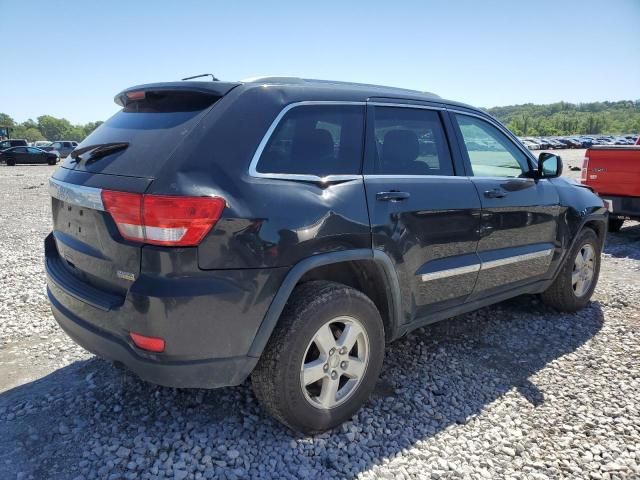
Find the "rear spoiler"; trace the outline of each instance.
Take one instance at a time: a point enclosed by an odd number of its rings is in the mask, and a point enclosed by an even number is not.
[[[225,95],[234,88],[242,83],[238,82],[204,82],[180,81],[178,82],[169,82],[148,84],[140,85],[128,88],[117,94],[114,98],[114,102],[121,106],[125,106],[129,101],[135,100],[136,92],[143,96],[147,92],[195,92],[212,96],[221,97]]]

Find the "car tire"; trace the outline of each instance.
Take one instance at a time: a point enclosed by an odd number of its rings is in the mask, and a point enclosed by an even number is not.
[[[585,227],[579,234],[560,271],[554,282],[547,290],[542,293],[542,300],[547,304],[561,311],[574,312],[586,306],[590,299],[597,284],[600,268],[600,257],[602,245],[594,230]]]
[[[51,166],[55,166],[56,164],[57,163],[55,159],[49,159],[47,163]]]
[[[292,294],[251,377],[253,390],[261,405],[276,419],[293,430],[308,434],[324,431],[336,426],[351,418],[367,400],[377,381],[383,362],[385,341],[383,324],[380,314],[371,299],[359,291],[342,284],[325,281],[311,281],[298,286]]]
[[[7,160],[6,162],[7,166],[15,166],[15,161],[13,160]]]
[[[608,229],[609,232],[619,232],[623,225],[624,221],[624,219],[613,218],[609,218]]]

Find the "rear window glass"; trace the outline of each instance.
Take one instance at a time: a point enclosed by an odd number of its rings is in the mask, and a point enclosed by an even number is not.
[[[361,168],[364,107],[355,105],[307,105],[292,108],[281,120],[269,140],[259,160],[257,171],[261,173],[297,174],[315,175],[322,177],[330,175],[351,174],[359,174]]]
[[[65,163],[65,167],[97,173],[154,178],[172,154],[185,139],[219,97],[189,92],[183,95],[172,91],[171,95],[153,96],[146,96],[144,100],[132,102],[95,130],[80,144],[79,148],[108,143],[129,143],[128,148],[116,151],[94,162],[72,162],[70,158]]]
[[[174,91],[148,91],[142,100],[129,101],[122,111],[129,113],[159,113],[182,112],[191,112],[203,110],[208,107],[216,101],[219,97],[213,95],[190,91],[186,92]]]

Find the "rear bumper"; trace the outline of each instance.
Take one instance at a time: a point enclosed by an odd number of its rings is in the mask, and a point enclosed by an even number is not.
[[[281,282],[278,277],[286,273],[284,269],[202,272],[193,277],[172,278],[142,275],[133,283],[126,294],[121,296],[101,290],[84,282],[69,269],[58,254],[52,235],[45,240],[45,265],[47,281],[47,291],[54,317],[63,330],[77,343],[89,351],[103,358],[119,362],[141,378],[150,382],[170,387],[212,388],[242,384],[259,359],[247,355],[277,287]],[[151,353],[135,346],[129,336],[130,331],[165,339],[166,347],[164,353]]]
[[[611,203],[610,218],[619,218],[640,219],[640,197],[634,197],[616,196],[605,194],[600,195],[602,199]]]
[[[147,357],[140,353],[125,339],[101,330],[90,323],[81,319],[60,304],[49,288],[47,290],[54,317],[62,329],[78,344],[90,352],[102,358],[120,363],[143,380],[163,386],[187,388],[214,388],[241,384],[252,371],[258,359],[246,356],[240,357],[184,361],[175,361]]]

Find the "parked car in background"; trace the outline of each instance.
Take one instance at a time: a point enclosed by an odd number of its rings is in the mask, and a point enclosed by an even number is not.
[[[55,141],[48,146],[43,148],[43,150],[51,152],[56,150],[61,158],[65,158],[78,146],[78,142],[72,141]]]
[[[5,150],[12,147],[21,146],[28,146],[28,142],[24,139],[10,139],[6,140],[0,141],[0,151]]]
[[[594,139],[587,137],[582,136],[577,138],[577,140],[580,144],[581,148],[588,148],[594,145]]]
[[[551,138],[550,137],[547,141],[553,149],[562,149],[566,148],[565,144],[556,139]]]
[[[524,139],[520,141],[530,150],[538,150],[540,149],[540,145],[536,143],[529,140]]]
[[[610,213],[609,224],[609,231],[618,232],[626,219],[640,220],[640,146],[593,146],[586,151],[582,169],[581,182],[595,190],[605,202]]]
[[[58,161],[59,157],[55,152],[47,152],[36,147],[22,146],[8,148],[7,150],[0,151],[0,159],[5,162],[9,166],[13,166],[17,164],[38,164],[42,163],[51,165],[55,165]]]
[[[566,148],[582,148],[582,144],[578,139],[569,137],[565,137],[567,138],[559,138],[558,141],[564,144]]]
[[[597,282],[608,214],[601,199],[587,188],[563,179],[561,158],[545,151],[536,159],[502,124],[483,111],[430,94],[388,87],[281,77],[242,82],[175,82],[137,86],[119,93],[115,101],[123,108],[89,135],[50,177],[53,230],[44,243],[48,295],[54,317],[71,338],[95,354],[119,362],[147,381],[175,387],[210,388],[241,384],[249,377],[258,400],[276,419],[295,430],[311,433],[329,429],[349,419],[371,395],[381,370],[386,344],[424,325],[523,294],[541,293],[544,302],[564,311],[576,311],[588,304]]]
[[[52,142],[48,141],[34,141],[31,146],[37,147],[38,148],[42,148],[50,146]]]
[[[551,145],[546,139],[542,138],[535,138],[534,141],[540,145],[540,149],[545,149],[543,150],[550,149],[551,149]]]

